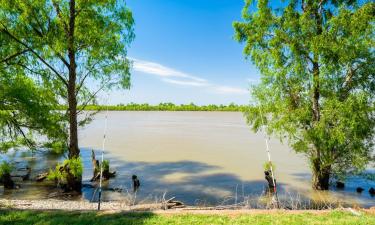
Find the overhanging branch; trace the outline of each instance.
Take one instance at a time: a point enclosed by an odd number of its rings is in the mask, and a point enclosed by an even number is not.
[[[0,22],[3,27],[2,31],[3,31],[10,37],[18,43],[25,47],[25,48],[31,52],[45,65],[54,72],[59,79],[67,86],[68,86],[68,84],[65,78],[42,57],[35,51],[30,47],[17,38],[7,30],[6,26],[4,26],[4,24]]]

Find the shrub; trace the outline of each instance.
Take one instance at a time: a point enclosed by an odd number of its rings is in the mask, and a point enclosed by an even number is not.
[[[109,171],[109,161],[107,160],[103,160],[102,166],[103,170],[104,171]]]
[[[271,169],[271,165],[272,167],[273,172],[275,172],[276,168],[274,164],[275,163],[269,162],[268,161],[264,163],[263,166],[265,171],[270,171]]]
[[[69,167],[69,173],[75,177],[82,177],[83,169],[82,161],[80,157],[77,158],[63,160],[65,161],[61,164],[57,164],[54,170],[50,169],[50,171],[47,177],[48,180],[53,180],[58,182],[59,183],[66,183],[68,174],[68,172],[64,169],[62,168]]]
[[[10,174],[13,168],[13,167],[9,162],[3,161],[0,165],[0,178],[4,177],[3,176],[3,175],[8,174]]]

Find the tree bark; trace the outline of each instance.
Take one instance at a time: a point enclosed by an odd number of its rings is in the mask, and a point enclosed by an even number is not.
[[[74,41],[75,19],[75,0],[71,0],[69,4],[70,13],[69,20],[68,40],[68,46],[69,68],[68,95],[69,115],[70,130],[69,131],[69,159],[78,158],[80,154],[80,151],[78,145],[78,132],[77,113],[76,78],[76,65],[75,52]],[[69,173],[67,179],[68,189],[76,191],[81,192],[81,185],[82,177],[75,177],[73,174]]]
[[[100,179],[100,169],[101,165],[100,164],[98,159],[97,161],[94,150],[92,150],[91,159],[92,157],[93,172],[93,176],[91,180],[90,180],[91,182],[96,181]],[[116,172],[116,171],[111,172],[110,173],[109,168],[103,168],[102,174],[102,178],[103,180],[107,180],[115,176]]]
[[[331,166],[322,165],[321,157],[322,157],[321,151],[319,146],[315,146],[313,154],[312,165],[313,172],[312,185],[314,189],[319,190],[328,190],[329,186],[329,182],[331,171]],[[312,64],[313,68],[313,89],[312,104],[313,122],[313,126],[320,121],[321,114],[319,101],[320,99],[320,74],[319,55],[316,53],[314,53]],[[321,12],[322,14],[321,3],[320,6],[315,9],[313,14],[315,19],[316,25],[316,35],[318,36],[322,34],[323,26],[323,22]]]
[[[77,104],[75,92],[75,84],[71,84],[73,83],[75,79],[70,79],[69,82],[68,91],[68,95],[69,115],[69,123],[70,127],[69,134],[69,159],[75,158],[79,157],[80,153],[80,151],[78,147],[78,135],[77,114]]]
[[[97,177],[100,176],[100,165],[98,160],[96,160],[95,154],[93,149],[92,151],[91,158],[92,158],[93,174],[93,176],[91,180],[90,181],[98,180],[97,179]]]
[[[79,157],[78,139],[77,124],[77,110],[76,87],[76,62],[75,57],[74,40],[75,18],[75,0],[70,0],[70,16],[69,20],[68,43],[69,68],[68,94],[68,100],[69,108],[70,116],[69,114],[70,130],[69,156],[69,158],[74,158]]]
[[[319,103],[320,95],[320,88],[319,75],[320,71],[319,70],[319,66],[317,57],[313,57],[315,58],[313,64],[313,121],[317,121],[316,122],[320,120],[320,107]]]
[[[319,190],[328,190],[329,188],[329,183],[331,171],[331,167],[322,167],[320,161],[321,160],[316,159],[314,160],[313,161],[313,171],[312,184],[314,189]]]

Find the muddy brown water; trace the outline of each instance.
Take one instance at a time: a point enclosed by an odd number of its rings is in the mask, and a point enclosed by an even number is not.
[[[237,112],[134,112],[114,111],[108,113],[108,121],[104,157],[110,160],[110,168],[117,171],[117,177],[103,184],[108,188],[121,188],[123,192],[104,191],[103,197],[105,201],[110,200],[122,200],[129,197],[131,192],[131,177],[134,173],[141,179],[141,188],[137,196],[136,202],[150,202],[160,200],[165,192],[165,199],[173,197],[190,205],[209,205],[230,204],[243,201],[249,196],[256,198],[262,194],[266,185],[263,172],[263,165],[267,158],[264,135],[252,132],[246,124],[242,114]],[[308,163],[302,155],[297,155],[288,147],[286,143],[282,144],[279,140],[271,138],[269,142],[272,160],[276,166],[276,176],[278,185],[279,197],[283,199],[325,199],[333,202],[338,201],[350,204],[356,204],[367,207],[375,205],[375,199],[367,193],[368,187],[375,186],[375,182],[357,177],[348,178],[345,190],[338,190],[334,188],[327,192],[320,192],[312,191],[310,182],[311,176]],[[105,113],[98,113],[92,123],[79,131],[79,138],[84,166],[83,180],[85,184],[90,184],[89,180],[92,176],[90,155],[93,148],[99,158],[102,146]],[[8,153],[6,157],[15,161],[28,164],[32,169],[32,176],[55,164],[59,157],[38,153],[33,155],[29,152],[18,151]],[[50,187],[42,183],[24,182],[20,190],[2,191],[2,196],[6,198],[21,199],[29,199],[48,198],[51,191]],[[83,198],[90,200],[96,200],[93,196],[95,189],[84,185],[83,190]],[[367,189],[360,195],[355,192],[357,185]]]

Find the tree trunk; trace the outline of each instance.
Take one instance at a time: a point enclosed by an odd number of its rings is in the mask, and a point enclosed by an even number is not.
[[[12,179],[11,180],[11,176],[10,173],[5,173],[2,178],[3,184],[5,189],[11,189],[15,188],[15,185]]]
[[[318,190],[328,190],[329,188],[329,183],[331,171],[331,167],[323,167],[322,169],[321,163],[319,159],[315,159],[313,162],[313,172],[312,183],[313,189]]]
[[[91,180],[89,181],[93,181],[97,180],[98,176],[100,176],[100,165],[98,160],[96,160],[95,154],[93,149],[92,151],[91,158],[92,158],[93,174],[93,176]]]
[[[315,146],[313,159],[312,160],[312,167],[313,172],[312,185],[314,189],[319,190],[328,190],[329,186],[329,180],[331,171],[331,167],[323,166],[321,162],[321,152],[319,146]],[[313,126],[320,121],[320,106],[319,102],[320,98],[320,74],[319,55],[316,53],[314,53],[312,62],[313,70],[313,87],[312,106],[313,122]],[[314,10],[314,15],[316,23],[316,35],[318,36],[322,34],[322,18],[320,5],[319,9],[318,7]]]
[[[70,131],[69,155],[69,159],[79,157],[78,139],[77,124],[77,110],[76,87],[76,66],[75,55],[74,40],[75,18],[75,0],[70,0],[70,16],[69,20],[68,43],[69,68],[68,94],[69,113]]]
[[[92,150],[91,159],[92,157],[93,172],[93,176],[91,180],[90,180],[91,182],[96,181],[100,179],[100,174],[101,166],[99,162],[96,158],[94,150]],[[109,167],[107,168],[103,168],[102,174],[102,178],[103,180],[107,180],[115,176],[116,172],[117,171],[110,172]]]
[[[69,80],[68,94],[69,114],[69,124],[70,128],[69,133],[69,159],[75,158],[79,157],[80,153],[80,151],[78,147],[78,135],[77,114],[77,105],[75,91],[75,83],[71,84],[73,79]]]
[[[75,19],[75,0],[71,0],[69,5],[70,11],[69,21],[68,40],[68,46],[69,68],[68,95],[69,115],[70,130],[69,147],[69,159],[78,158],[80,154],[80,151],[78,145],[78,135],[77,112],[76,84],[76,69],[75,50],[74,41]],[[69,173],[67,179],[67,188],[74,191],[81,192],[81,185],[82,177],[75,177],[73,174]]]

